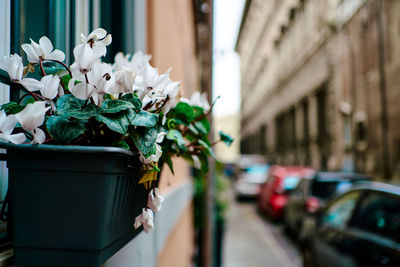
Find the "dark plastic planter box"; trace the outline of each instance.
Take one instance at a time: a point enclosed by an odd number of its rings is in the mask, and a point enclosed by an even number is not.
[[[131,152],[119,148],[101,147],[36,145],[8,145],[1,145],[7,148],[7,164],[9,171],[9,183],[10,205],[12,234],[14,242],[14,258],[16,264],[32,266],[98,266],[103,263],[136,235],[140,230],[135,231],[133,226],[135,217],[140,214],[147,201],[147,194],[144,186],[136,184],[140,177],[137,159]]]

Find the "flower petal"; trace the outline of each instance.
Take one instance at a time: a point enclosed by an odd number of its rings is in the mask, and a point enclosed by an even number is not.
[[[95,88],[91,85],[84,82],[79,83],[74,85],[75,81],[74,79],[71,79],[68,87],[71,93],[77,98],[82,100],[86,100],[91,96],[94,89]]]
[[[28,104],[23,110],[15,115],[17,119],[20,123],[23,128],[28,131],[32,131],[43,124],[45,114],[50,107],[45,107],[46,103],[45,101],[36,101],[36,102]]]
[[[23,143],[26,139],[26,136],[22,133],[15,134],[11,135],[7,135],[0,133],[0,139],[2,139],[10,142],[15,144],[19,144]]]
[[[53,51],[46,57],[46,59],[51,60],[55,60],[63,62],[65,59],[65,54],[60,50],[57,49]]]
[[[43,96],[48,99],[53,99],[57,96],[59,84],[60,84],[60,80],[58,76],[48,75],[46,76],[44,76],[41,80],[42,85],[43,83],[43,89],[42,87],[41,92],[42,96]]]
[[[0,131],[7,135],[10,135],[14,129],[18,121],[15,116],[16,115],[10,115],[6,117],[5,117],[1,125],[0,126]]]
[[[42,90],[44,86],[43,85],[41,82],[35,79],[31,78],[25,78],[18,82],[22,85],[29,91],[32,92],[40,90]]]
[[[39,57],[36,52],[32,45],[28,44],[22,44],[21,46],[22,48],[25,52],[27,56],[27,58],[30,63],[38,63],[40,62]]]
[[[41,144],[45,141],[46,137],[46,136],[43,130],[39,128],[35,128],[37,129],[34,129],[32,133],[33,133],[33,139],[31,143],[32,144]]]
[[[89,39],[94,39],[96,41],[104,38],[105,36],[106,38],[107,31],[102,28],[98,28],[96,29],[89,34],[88,39],[91,40]]]
[[[39,41],[40,46],[45,57],[47,58],[47,55],[53,50],[53,46],[51,42],[48,37],[44,36],[40,38]]]

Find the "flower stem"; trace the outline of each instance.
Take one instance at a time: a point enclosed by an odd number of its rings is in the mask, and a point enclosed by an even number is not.
[[[69,67],[64,63],[60,61],[56,60],[47,60],[49,61],[57,63],[62,65],[68,72],[72,79],[72,73]]]
[[[41,71],[44,77],[45,76],[47,75],[45,71],[43,66],[43,62],[41,58],[40,61],[40,63],[39,61]]]

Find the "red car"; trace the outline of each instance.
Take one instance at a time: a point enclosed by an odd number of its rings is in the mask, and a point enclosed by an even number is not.
[[[283,215],[283,210],[288,201],[288,196],[290,191],[294,189],[301,178],[306,177],[310,177],[314,174],[314,170],[312,168],[299,166],[272,166],[269,170],[267,181],[261,185],[260,192],[258,196],[258,206],[261,211],[266,214],[270,216],[272,219],[277,220],[281,219]]]

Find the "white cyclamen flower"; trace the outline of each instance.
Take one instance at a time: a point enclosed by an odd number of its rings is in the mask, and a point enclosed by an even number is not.
[[[116,93],[130,93],[133,91],[133,87],[136,77],[136,72],[131,68],[127,67],[123,66],[125,67],[121,67],[116,71],[114,72],[115,78],[115,87]]]
[[[81,74],[85,74],[89,72],[94,64],[99,61],[102,55],[102,54],[97,53],[91,48],[89,44],[79,44],[74,48],[73,52],[75,60],[75,61],[71,66],[71,71],[75,74],[74,77],[79,73]]]
[[[40,89],[42,85],[38,80],[31,78],[23,78],[23,66],[22,59],[19,55],[15,54],[8,56],[4,56],[2,60],[0,60],[0,69],[2,69],[7,72],[11,81],[12,82],[17,83],[21,83],[27,90],[31,91],[35,91],[40,90]]]
[[[55,98],[57,95],[60,82],[60,78],[57,76],[50,75],[46,75],[39,81],[38,81],[34,79],[30,79],[26,78],[19,82],[27,89],[27,90],[32,92],[35,91],[40,90],[41,95],[45,98],[50,100]]]
[[[93,50],[96,55],[100,56],[100,57],[105,55],[106,53],[106,45],[107,47],[110,43],[111,45],[112,39],[111,34],[107,34],[107,31],[101,28],[97,28],[86,37],[86,36],[81,33],[80,38],[81,42],[84,44],[88,44]]]
[[[153,212],[159,212],[161,209],[161,205],[164,199],[159,193],[157,188],[151,190],[148,196],[148,200],[147,205]]]
[[[21,124],[22,128],[32,133],[33,139],[31,143],[35,144],[37,143],[42,144],[45,140],[45,133],[38,127],[43,124],[44,120],[45,114],[50,107],[46,107],[46,101],[36,101],[36,102],[28,104],[23,110],[15,115],[17,119]]]
[[[196,92],[191,96],[190,100],[185,98],[181,98],[181,102],[185,102],[193,106],[197,106],[203,108],[204,112],[206,112],[210,110],[210,106],[207,99],[207,93],[205,92],[201,94],[200,92]]]
[[[134,225],[135,229],[138,229],[142,224],[144,229],[144,230],[147,234],[150,230],[154,230],[153,215],[153,213],[151,209],[149,209],[143,208],[142,213],[142,214],[136,217]]]
[[[141,100],[147,95],[156,95],[155,88],[159,88],[163,87],[160,85],[168,83],[169,79],[169,75],[170,69],[168,69],[166,73],[161,75],[159,75],[158,70],[147,63],[140,75],[139,74],[135,82],[135,89],[138,95]]]
[[[11,115],[7,116],[3,109],[1,112],[0,110],[0,139],[16,144],[19,144],[24,142],[26,138],[24,134],[22,133],[15,134],[11,134],[15,127],[18,121],[17,120],[15,116],[16,115]]]
[[[138,51],[132,56],[129,54],[124,55],[122,52],[118,52],[115,57],[114,59],[114,63],[113,67],[116,71],[117,70],[122,67],[127,67],[132,70],[136,73],[141,73],[142,71],[146,66],[151,58],[151,55],[144,54],[140,51]]]
[[[164,90],[164,91],[167,96],[161,110],[163,111],[164,116],[162,120],[162,124],[165,124],[166,120],[166,116],[170,109],[175,107],[178,103],[180,99],[179,86],[179,82],[172,82],[168,84]]]
[[[39,44],[35,42],[31,39],[31,44],[22,44],[21,46],[27,55],[28,61],[31,63],[38,63],[41,61],[49,60],[64,61],[65,57],[65,54],[61,51],[57,49],[56,48],[53,52],[53,46],[50,40],[45,36],[44,36],[39,39]]]
[[[112,68],[110,64],[104,63],[96,62],[93,66],[91,70],[86,74],[88,79],[89,83],[86,82],[86,78],[82,75],[76,75],[80,78],[74,78],[70,80],[68,87],[71,93],[72,94],[79,99],[83,100],[87,100],[91,97],[96,105],[100,106],[102,103],[104,94],[109,93],[113,94],[115,89],[113,85],[114,85],[114,78],[112,74]],[[75,83],[78,81],[80,83]]]

